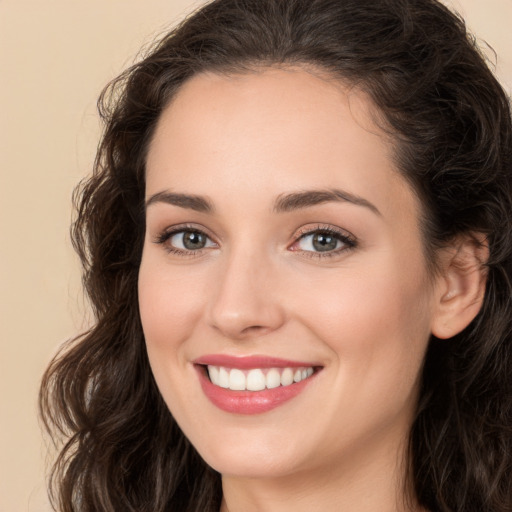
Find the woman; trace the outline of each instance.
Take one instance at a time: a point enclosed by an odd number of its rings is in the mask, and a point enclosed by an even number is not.
[[[99,106],[106,124],[93,175],[77,193],[78,217],[73,233],[98,323],[54,360],[43,379],[40,408],[49,428],[69,435],[53,472],[58,510],[207,511],[506,511],[512,508],[512,287],[512,130],[509,102],[458,18],[432,0],[217,0],[199,10],[105,90]]]

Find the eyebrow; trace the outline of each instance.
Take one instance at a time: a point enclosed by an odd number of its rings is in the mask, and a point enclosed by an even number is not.
[[[346,202],[367,208],[379,216],[382,215],[378,208],[366,199],[348,192],[338,189],[329,189],[325,190],[309,190],[290,193],[278,196],[273,207],[273,211],[277,213],[284,213],[306,208],[328,202]],[[146,209],[151,205],[157,203],[163,203],[197,211],[203,213],[213,213],[215,210],[212,202],[206,197],[195,195],[165,191],[161,191],[149,197],[145,204]]]
[[[148,198],[145,204],[146,211],[150,205],[157,203],[165,203],[187,209],[191,209],[203,213],[213,213],[214,209],[213,205],[211,201],[201,196],[163,191],[155,194]]]
[[[328,202],[346,202],[367,208],[379,216],[383,216],[376,206],[367,200],[361,197],[339,189],[328,189],[326,190],[310,190],[291,193],[279,196],[276,201],[274,207],[274,211],[279,213],[292,211],[309,207]]]

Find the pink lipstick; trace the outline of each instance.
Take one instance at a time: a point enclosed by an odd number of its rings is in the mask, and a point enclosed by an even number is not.
[[[197,370],[203,391],[207,397],[214,405],[227,412],[238,414],[257,414],[269,411],[297,396],[311,382],[322,367],[315,363],[294,361],[264,356],[239,357],[217,354],[200,357],[193,362]]]

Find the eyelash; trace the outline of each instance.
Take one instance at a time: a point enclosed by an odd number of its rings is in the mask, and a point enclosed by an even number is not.
[[[324,225],[317,225],[312,228],[310,227],[301,229],[295,236],[296,240],[293,242],[292,246],[298,243],[302,239],[308,236],[318,234],[322,234],[334,237],[336,240],[340,241],[343,245],[342,247],[334,250],[322,252],[318,251],[301,251],[305,256],[315,259],[320,259],[340,256],[340,254],[350,251],[356,248],[358,244],[356,238],[352,235],[345,231]],[[300,249],[296,249],[295,250],[300,251]]]
[[[302,228],[295,236],[295,240],[290,247],[296,244],[301,240],[308,236],[318,234],[324,234],[333,237],[342,243],[343,247],[334,250],[322,252],[320,251],[308,251],[297,249],[288,249],[290,250],[300,252],[307,257],[318,259],[328,258],[338,256],[342,253],[350,251],[356,248],[358,244],[356,238],[352,235],[344,231],[336,229],[330,226],[322,225],[318,225],[312,228]],[[194,250],[185,250],[177,248],[167,243],[176,234],[189,232],[203,235],[210,240],[213,240],[205,231],[192,225],[180,225],[164,231],[155,238],[154,243],[164,245],[167,252],[171,254],[175,254],[182,257],[198,257],[204,252],[205,248]]]
[[[211,240],[211,237],[203,230],[191,225],[180,225],[169,229],[165,230],[157,236],[154,243],[163,245],[168,253],[177,255],[183,257],[198,257],[204,252],[204,248],[196,250],[183,250],[175,247],[167,243],[174,235],[181,233],[197,233],[203,235]]]

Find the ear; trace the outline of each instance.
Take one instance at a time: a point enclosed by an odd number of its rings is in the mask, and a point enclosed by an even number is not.
[[[454,336],[467,327],[480,311],[483,302],[487,277],[487,269],[485,265],[488,259],[489,252],[486,237],[482,234],[473,233],[457,239],[450,247],[442,250],[440,257],[440,273],[438,277],[435,310],[432,318],[431,333],[438,338],[446,339]]]

